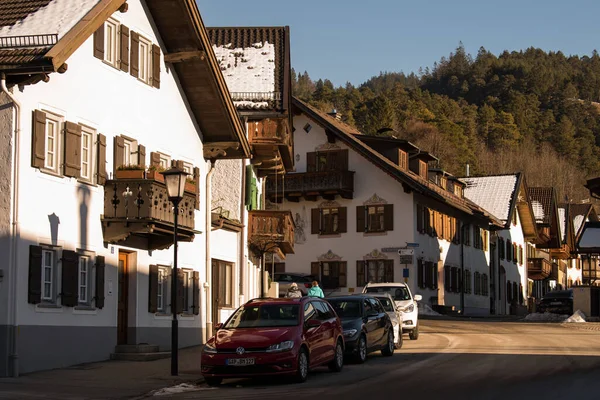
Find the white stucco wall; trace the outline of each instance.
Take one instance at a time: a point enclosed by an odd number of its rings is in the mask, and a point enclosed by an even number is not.
[[[514,244],[523,248],[523,264],[515,263],[511,260],[499,258],[499,266],[503,267],[506,273],[506,281],[515,282],[522,285],[524,300],[525,302],[528,296],[527,271],[527,248],[520,219],[517,213],[517,220],[516,224],[511,224],[509,229],[498,231],[498,237],[504,238],[504,246],[506,249],[506,243],[508,239]],[[498,308],[497,309],[499,314],[503,309],[508,314],[510,305],[507,300],[506,291],[506,282],[498,282],[498,290],[502,290],[502,295],[500,301],[496,296]],[[498,268],[497,275],[500,271]]]
[[[12,179],[11,175],[12,169],[12,140],[14,129],[14,114],[12,104],[6,94],[0,93],[0,143],[3,143],[0,147],[0,254],[3,254],[3,262],[0,263],[0,270],[2,270],[3,277],[0,281],[0,326],[8,324],[9,291],[10,277],[9,255],[11,227],[11,196],[12,192],[11,185]]]
[[[212,177],[212,209],[222,206],[222,211],[229,211],[229,218],[235,220],[240,220],[240,202],[245,200],[241,199],[242,187],[242,176],[243,160],[221,160],[216,162],[215,167],[215,171]]]

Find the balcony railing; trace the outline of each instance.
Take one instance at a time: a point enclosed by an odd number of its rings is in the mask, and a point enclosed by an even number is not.
[[[295,225],[290,211],[255,210],[249,212],[249,243],[270,251],[267,252],[276,252],[282,255],[294,253],[294,233]]]
[[[559,248],[557,249],[550,249],[550,256],[551,258],[564,259],[569,259],[571,256],[570,247],[564,244]]]
[[[271,175],[267,181],[267,195],[272,200],[280,201],[284,196],[289,200],[298,200],[301,196],[314,201],[318,195],[327,198],[332,198],[338,195],[349,200],[353,198],[354,184],[354,171],[325,171],[323,172],[313,172],[286,174],[285,176],[277,176],[277,181]]]
[[[286,118],[276,118],[274,119],[265,119],[258,121],[249,122],[248,130],[249,142],[253,149],[254,160],[259,163],[258,168],[260,170],[264,166],[271,170],[279,165],[285,170],[291,170],[293,167],[293,138]],[[281,156],[281,161],[277,158]]]
[[[528,278],[535,280],[539,280],[549,278],[552,272],[552,263],[544,258],[530,258],[527,263],[528,265]]]
[[[165,183],[150,179],[114,179],[107,181],[105,185],[104,208],[102,223],[105,242],[123,245],[136,248],[151,250],[166,248],[173,244],[174,224],[174,209],[168,198]],[[179,205],[178,232],[178,239],[182,241],[193,241],[194,235],[196,198],[194,193],[185,192],[183,199]]]

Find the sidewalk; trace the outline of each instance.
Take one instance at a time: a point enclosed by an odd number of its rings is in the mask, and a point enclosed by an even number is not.
[[[201,346],[179,350],[179,376],[173,378],[170,374],[170,358],[148,362],[118,361],[109,361],[85,364],[68,368],[27,374],[17,378],[0,378],[0,399],[50,399],[73,400],[114,400],[143,398],[151,391],[185,382],[196,382],[202,379],[200,372],[200,356]]]

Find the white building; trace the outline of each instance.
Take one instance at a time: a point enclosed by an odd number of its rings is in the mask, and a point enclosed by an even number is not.
[[[491,221],[498,226],[499,222],[463,196],[464,183],[439,171],[429,171],[428,162],[437,159],[404,140],[366,136],[340,121],[336,115],[328,115],[299,100],[294,98],[294,148],[297,173],[269,178],[266,189],[270,209],[291,210],[295,223],[295,253],[287,256],[284,264],[279,264],[279,270],[310,273],[319,279],[325,294],[360,292],[366,282],[406,281],[414,293],[422,293],[424,302],[452,307],[470,314],[489,314],[488,276],[489,270],[488,230]],[[417,243],[411,264],[401,264],[397,252],[408,243]]]
[[[537,238],[536,224],[533,211],[528,198],[528,190],[524,176],[520,173],[512,174],[460,178],[466,183],[465,196],[488,211],[502,222],[502,227],[494,230],[491,246],[491,301],[493,313],[502,315],[507,314],[511,311],[510,307],[513,302],[524,307],[528,296],[528,276],[527,269],[529,252]],[[514,309],[513,314],[518,310]]]
[[[595,265],[595,256],[594,261],[586,254],[578,254],[576,244],[581,236],[585,223],[590,222],[597,222],[599,219],[594,207],[591,203],[564,203],[559,205],[559,213],[562,208],[561,217],[564,215],[564,220],[561,219],[561,225],[569,228],[570,232],[573,236],[568,238],[572,241],[570,247],[572,250],[570,259],[567,262],[567,287],[570,287],[584,284],[584,279],[583,268],[585,264],[586,272],[589,272],[590,261]],[[589,277],[586,277],[585,284],[589,284]],[[566,243],[564,235],[562,241]]]
[[[179,214],[179,288],[177,295],[180,347],[200,344],[206,332],[206,305],[204,288],[210,288],[210,271],[205,262],[207,211],[204,189],[209,165],[205,160],[250,157],[250,150],[243,127],[236,113],[194,0],[136,0],[54,0],[36,3],[32,10],[28,1],[0,3],[0,15],[10,15],[0,27],[0,74],[4,86],[0,98],[1,171],[0,248],[4,257],[0,278],[0,376],[10,375],[108,359],[116,345],[147,343],[170,349],[173,210],[160,175],[152,176],[173,163],[191,173]]]

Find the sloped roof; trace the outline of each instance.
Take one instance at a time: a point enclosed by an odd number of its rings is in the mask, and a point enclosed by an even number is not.
[[[561,235],[561,239],[563,243],[566,241],[567,229],[566,229],[568,224],[567,217],[568,213],[567,212],[567,208],[565,207],[560,207],[559,205],[558,209],[558,213],[559,223]]]
[[[13,25],[18,21],[23,19],[28,15],[35,12],[39,9],[48,5],[51,0],[4,0],[0,2],[0,27],[4,27]]]
[[[380,153],[362,141],[356,136],[360,133],[356,129],[333,117],[294,97],[293,105],[327,130],[331,131],[338,138],[352,149],[366,158],[404,186],[413,190],[468,214],[487,220],[491,224],[501,227],[502,223],[495,217],[479,206],[468,199],[462,198],[455,195],[410,171],[403,170]]]
[[[554,207],[554,189],[551,187],[529,187],[529,196],[531,200],[537,224],[551,224],[550,220],[552,215],[552,207]]]
[[[568,211],[568,216],[572,223],[575,237],[579,236],[581,232],[583,226],[593,210],[593,205],[590,203],[562,203],[558,205],[561,208],[566,208]]]
[[[207,31],[220,67],[225,79],[235,105],[240,110],[272,110],[278,111],[290,109],[291,103],[291,72],[289,44],[289,27],[208,27]]]
[[[508,175],[503,175],[476,177],[465,177],[460,179],[466,184],[464,191],[465,196],[480,206],[505,223],[509,220],[511,207],[513,200],[518,189],[518,174],[510,174]]]

